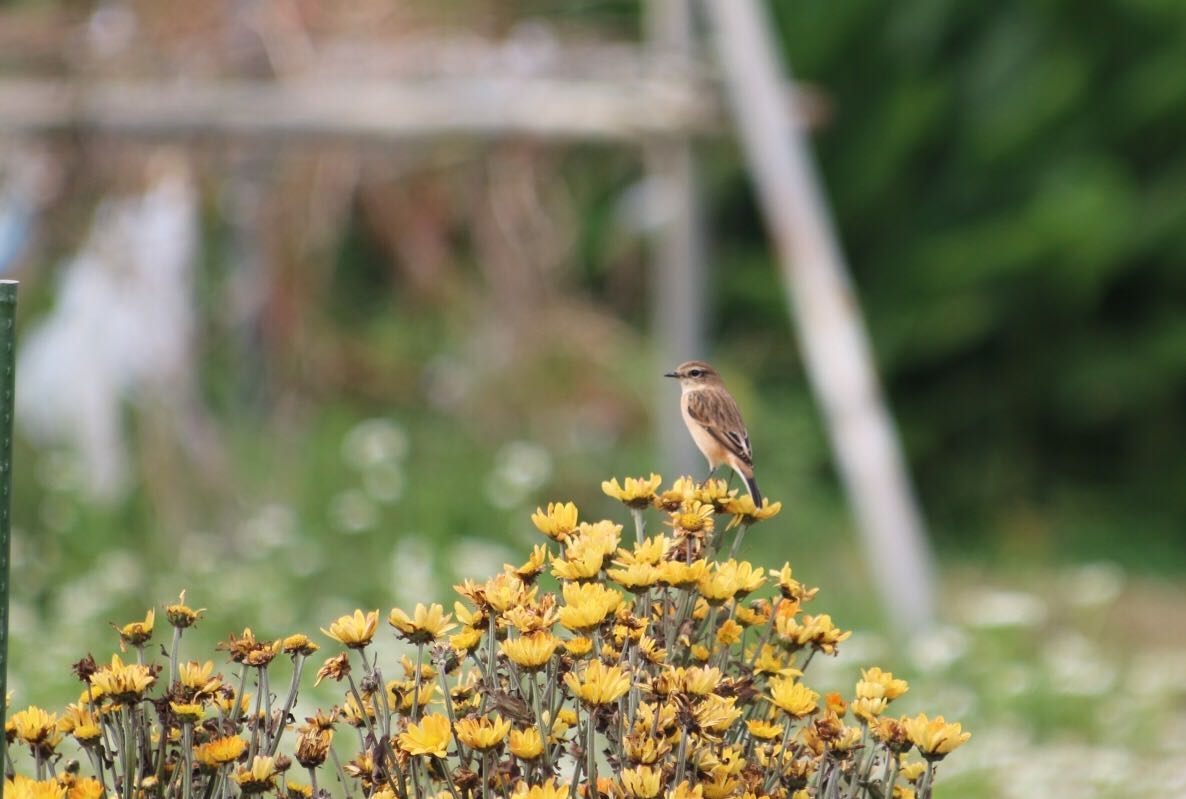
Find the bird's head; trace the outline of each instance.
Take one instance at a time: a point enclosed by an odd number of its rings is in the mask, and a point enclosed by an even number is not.
[[[713,385],[720,385],[722,381],[716,370],[706,362],[693,360],[683,363],[674,370],[664,375],[678,380],[684,389]]]

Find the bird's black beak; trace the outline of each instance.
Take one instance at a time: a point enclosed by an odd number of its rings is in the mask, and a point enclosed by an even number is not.
[[[669,372],[664,374],[665,377],[672,378],[677,378],[679,377],[678,373],[674,372]]]

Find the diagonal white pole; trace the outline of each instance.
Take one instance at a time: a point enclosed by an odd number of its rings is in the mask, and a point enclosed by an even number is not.
[[[786,92],[787,69],[777,55],[772,22],[759,0],[704,0],[734,119],[770,234],[774,240],[809,377],[821,405],[842,481],[853,505],[869,562],[889,618],[902,630],[918,629],[931,623],[933,611],[933,560],[894,425],[880,388],[860,310],[822,192],[813,159]]]

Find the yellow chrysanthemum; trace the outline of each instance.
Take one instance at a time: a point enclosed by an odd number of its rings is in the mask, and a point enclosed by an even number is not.
[[[893,701],[908,691],[909,687],[907,681],[900,679],[895,679],[892,672],[885,672],[877,666],[866,670],[862,670],[862,679],[856,684],[856,696],[863,698],[877,699],[883,698],[889,701]]]
[[[609,578],[631,592],[637,594],[643,594],[659,581],[660,573],[658,568],[654,565],[642,563],[636,563],[623,568],[609,568],[606,573]]]
[[[191,694],[212,694],[220,688],[222,684],[221,678],[214,675],[214,664],[212,660],[201,663],[194,661],[180,663],[178,677],[182,686]]]
[[[538,671],[549,662],[561,641],[549,632],[541,631],[529,635],[525,635],[503,641],[500,645],[502,652],[514,663],[525,670],[531,672]]]
[[[296,633],[286,637],[281,640],[281,647],[285,654],[307,656],[312,655],[320,649],[319,645],[309,639],[308,636],[302,633]]]
[[[391,610],[388,621],[390,625],[398,630],[403,638],[413,643],[427,643],[436,639],[457,626],[451,622],[452,616],[445,614],[443,606],[435,603],[427,607],[423,603],[418,603],[411,617],[398,607]]]
[[[31,706],[11,716],[10,721],[17,737],[26,743],[32,745],[38,745],[51,740],[58,731],[57,725],[58,721],[56,714],[52,714],[37,706]]]
[[[181,590],[178,602],[165,605],[166,618],[171,626],[183,629],[191,627],[196,624],[200,617],[206,610],[205,608],[193,609],[185,604],[185,598],[186,590]]]
[[[237,736],[231,736],[211,740],[195,748],[194,759],[199,763],[210,768],[215,768],[236,761],[247,749],[247,741]]]
[[[565,675],[564,679],[571,692],[586,705],[604,705],[613,703],[630,689],[630,679],[620,666],[608,667],[598,660],[594,660],[587,665],[580,677],[572,672]]]
[[[729,525],[730,529],[741,524],[749,525],[777,516],[781,509],[781,502],[770,503],[769,498],[763,498],[761,506],[756,508],[752,497],[747,493],[737,497],[733,497],[723,502],[725,512],[732,514],[733,518]]]
[[[564,641],[564,649],[571,655],[578,658],[587,655],[591,652],[593,644],[592,640],[588,637],[580,636]]]
[[[559,622],[567,628],[576,631],[588,631],[600,625],[622,602],[622,594],[597,583],[565,583],[562,588],[565,605],[559,609]]]
[[[151,638],[153,631],[155,619],[155,610],[150,608],[147,612],[144,620],[132,622],[116,628],[120,636],[121,646],[125,645],[137,647],[141,646]]]
[[[507,737],[511,727],[511,723],[496,714],[492,719],[484,717],[460,719],[456,725],[456,733],[458,740],[472,749],[483,751],[491,749],[499,745]]]
[[[679,511],[672,513],[668,524],[677,530],[686,533],[711,533],[714,528],[714,519],[715,509],[712,504],[701,503],[697,499],[685,503]]]
[[[704,578],[708,571],[708,563],[706,559],[699,559],[690,564],[680,561],[665,561],[659,564],[659,580],[660,584],[677,588],[685,588],[697,584]]]
[[[359,649],[366,647],[370,644],[377,630],[378,620],[378,610],[373,610],[365,613],[360,609],[356,609],[353,614],[340,617],[330,624],[329,629],[321,628],[322,633],[350,648]]]
[[[95,778],[81,778],[73,776],[64,779],[67,790],[66,799],[100,799],[105,793],[103,784]]]
[[[656,491],[663,481],[658,474],[652,473],[649,478],[637,478],[629,477],[625,478],[621,486],[616,478],[602,482],[601,487],[603,492],[607,495],[634,509],[640,509],[648,507],[654,498]]]
[[[61,718],[58,722],[58,729],[63,733],[72,735],[75,739],[85,746],[97,741],[101,735],[101,724],[99,715],[81,704],[70,704]]]
[[[784,729],[784,725],[780,725],[761,720],[754,719],[746,722],[747,728],[752,736],[760,740],[771,740],[781,736]]]
[[[605,553],[597,545],[571,546],[566,553],[566,559],[554,558],[552,562],[552,575],[558,579],[575,581],[595,579],[599,574],[605,559]]]
[[[532,517],[532,521],[538,530],[550,538],[559,541],[564,541],[577,526],[578,520],[578,510],[573,502],[566,503],[549,503],[546,511],[538,507]]]
[[[568,799],[571,793],[570,784],[557,785],[555,779],[550,779],[541,784],[531,785],[521,781],[516,787],[511,799]]]
[[[942,715],[931,719],[924,714],[920,714],[912,718],[904,719],[903,723],[910,738],[924,758],[931,760],[940,760],[970,739],[972,733],[963,731],[960,723],[947,723]]]
[[[449,718],[440,714],[428,714],[418,724],[412,723],[397,737],[402,750],[411,755],[430,755],[441,758],[445,757],[452,733]]]
[[[123,700],[132,700],[140,698],[148,688],[154,684],[156,677],[150,667],[134,663],[124,664],[118,655],[113,655],[111,664],[98,669],[91,679],[92,687],[104,695],[110,696]]]
[[[771,679],[770,686],[772,703],[789,715],[796,718],[801,718],[815,712],[818,706],[819,694],[800,683],[788,678],[779,678]]]
[[[620,774],[622,788],[626,796],[632,799],[653,799],[658,796],[661,790],[663,781],[662,769],[646,765],[641,765],[631,769],[623,769]]]
[[[238,770],[234,775],[234,779],[244,794],[256,794],[269,790],[273,787],[277,772],[275,759],[270,756],[255,755],[250,766]]]
[[[464,627],[460,632],[450,637],[449,642],[452,647],[460,652],[467,653],[472,651],[477,648],[481,641],[483,634],[482,630],[472,627]]]
[[[533,761],[543,753],[543,745],[541,736],[537,727],[530,727],[524,730],[511,730],[508,748],[514,756],[526,761]]]
[[[34,780],[18,774],[11,780],[5,780],[4,796],[10,799],[66,799],[67,788],[57,779],[39,780]]]
[[[170,702],[170,709],[180,722],[185,723],[193,723],[201,720],[204,715],[204,710],[202,705],[197,703],[186,703]]]

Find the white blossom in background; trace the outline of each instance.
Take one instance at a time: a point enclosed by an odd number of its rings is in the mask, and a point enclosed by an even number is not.
[[[149,167],[154,179],[142,194],[105,200],[97,210],[85,242],[64,268],[54,308],[26,332],[18,357],[17,417],[26,433],[41,445],[65,445],[77,451],[87,479],[81,489],[93,499],[114,501],[124,493],[129,478],[122,414],[124,402],[152,398],[178,403],[190,380],[193,317],[191,291],[197,243],[197,195],[186,162],[172,153],[158,157]]]

